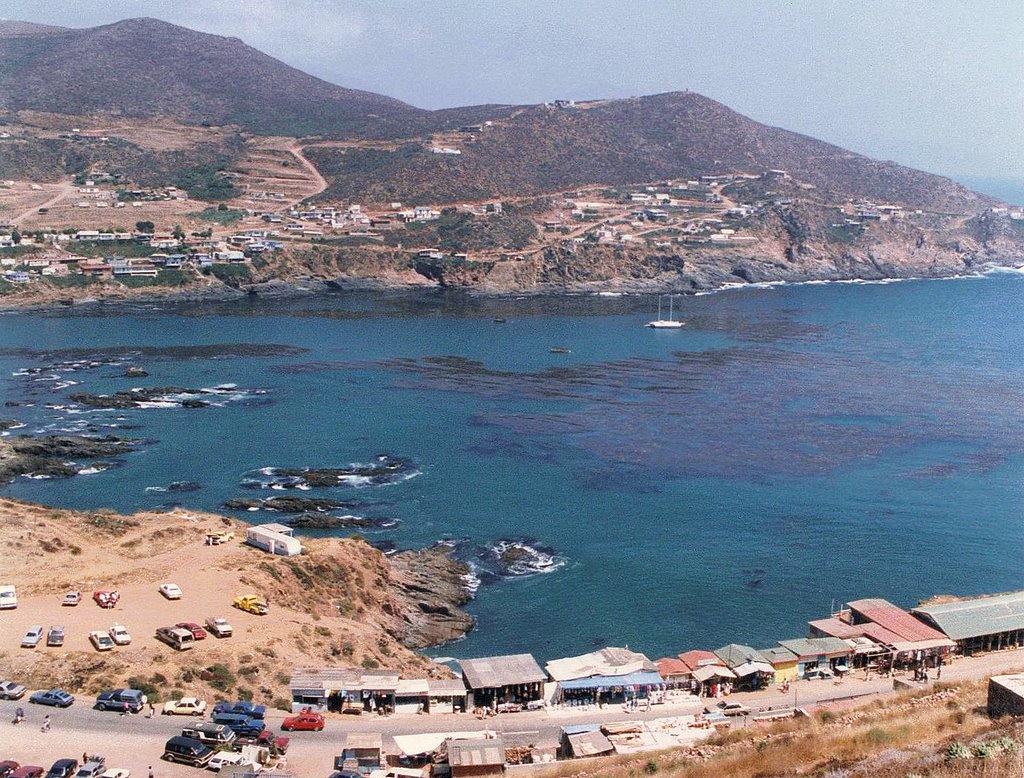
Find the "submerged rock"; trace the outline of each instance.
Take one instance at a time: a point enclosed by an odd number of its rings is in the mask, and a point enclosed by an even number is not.
[[[0,483],[22,475],[40,478],[71,477],[89,469],[75,463],[79,460],[94,460],[120,456],[133,450],[138,441],[121,438],[115,436],[93,437],[73,435],[51,435],[47,436],[19,436],[0,440]],[[113,466],[113,462],[101,462],[103,469]]]
[[[241,498],[232,499],[225,502],[224,507],[230,510],[265,510],[286,513],[304,514],[317,513],[324,513],[341,508],[351,508],[359,506],[356,502],[324,498],[307,498],[288,496],[281,496],[256,500]]]
[[[343,467],[329,468],[287,468],[269,467],[247,473],[241,484],[247,488],[264,489],[294,489],[329,488],[343,486],[379,486],[393,483],[413,477],[420,472],[411,459],[386,455],[378,455],[373,462],[366,464],[358,463]]]
[[[149,373],[143,368],[131,366],[127,368],[122,377],[133,378],[148,377]]]
[[[400,522],[396,519],[389,519],[351,515],[336,515],[325,513],[304,513],[284,519],[283,523],[289,526],[297,528],[315,529],[356,528],[379,529],[386,529],[396,527]]]

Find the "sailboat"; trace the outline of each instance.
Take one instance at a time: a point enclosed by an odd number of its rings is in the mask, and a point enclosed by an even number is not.
[[[662,296],[659,296],[658,307],[658,319],[653,321],[648,322],[646,326],[651,328],[668,329],[677,329],[682,327],[684,323],[673,319],[673,295],[668,295],[670,303],[669,306],[669,315],[668,319],[662,319]]]

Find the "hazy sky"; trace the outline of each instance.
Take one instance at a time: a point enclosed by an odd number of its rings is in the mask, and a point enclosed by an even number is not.
[[[682,89],[696,90],[760,121],[812,135],[860,152],[957,177],[1024,177],[1024,4],[1021,0],[926,1],[833,0],[673,0],[505,0],[376,0],[0,0],[0,17],[71,26],[90,26],[135,16],[150,16],[212,33],[234,36],[296,67],[341,85],[384,93],[426,108],[489,102],[538,102],[555,98],[619,97]]]

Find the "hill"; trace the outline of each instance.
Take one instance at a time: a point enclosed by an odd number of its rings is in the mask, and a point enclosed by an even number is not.
[[[942,211],[965,212],[983,207],[987,199],[950,180],[892,163],[874,160],[806,136],[755,122],[719,103],[693,92],[673,92],[646,97],[606,101],[572,107],[530,106],[492,123],[477,134],[443,138],[437,145],[455,145],[460,154],[435,154],[422,143],[405,143],[393,149],[310,148],[308,156],[333,183],[321,198],[348,198],[378,202],[396,199],[412,203],[436,203],[558,192],[588,184],[624,184],[729,173],[784,169],[794,178],[815,186],[821,199],[838,201],[851,196]]]
[[[193,123],[239,124],[256,131],[295,134],[332,131],[353,131],[377,124],[412,119],[426,112],[388,97],[337,86],[297,70],[233,38],[210,35],[153,19],[139,18],[87,29],[69,29],[8,22],[0,26],[0,109],[41,111],[77,115],[107,113],[137,117],[166,116]]]

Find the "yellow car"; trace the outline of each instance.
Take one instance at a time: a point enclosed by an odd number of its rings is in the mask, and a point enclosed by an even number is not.
[[[250,594],[235,598],[232,605],[240,610],[257,615],[266,615],[269,610],[268,604],[262,599],[255,595]]]
[[[226,530],[209,530],[206,534],[206,541],[207,545],[219,545],[225,543],[234,538],[234,532]]]

